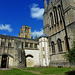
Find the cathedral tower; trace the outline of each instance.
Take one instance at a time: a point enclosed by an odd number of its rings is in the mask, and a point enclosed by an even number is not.
[[[20,37],[27,38],[31,38],[31,27],[23,25],[21,29],[20,28],[20,32],[18,36]]]
[[[49,0],[48,6],[47,7],[46,2],[48,1],[44,0],[45,11],[44,12],[43,17],[44,29],[43,27],[44,35],[45,33],[48,37],[49,43],[49,48],[50,54],[49,52],[50,58],[50,65],[57,66],[61,65],[61,66],[65,65],[65,61],[66,63],[64,56],[63,58],[64,53],[67,53],[72,46],[72,43],[75,38],[75,0]]]

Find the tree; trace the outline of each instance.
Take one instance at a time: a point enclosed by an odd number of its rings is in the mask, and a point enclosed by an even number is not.
[[[70,63],[75,63],[75,39],[72,46],[72,47],[67,54],[64,55],[66,58]]]

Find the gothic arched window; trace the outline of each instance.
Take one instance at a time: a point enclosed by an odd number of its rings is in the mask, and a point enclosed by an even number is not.
[[[52,49],[52,53],[55,53],[55,45],[53,41],[51,43]]]
[[[53,7],[54,13],[55,23],[58,23],[58,15],[56,7]]]
[[[60,39],[58,39],[57,42],[59,52],[63,51],[62,50],[62,43]]]
[[[62,22],[62,12],[61,7],[62,6],[58,5],[58,10],[59,14],[60,22]]]
[[[51,19],[51,26],[55,25],[54,24],[53,15],[51,11],[50,15]]]

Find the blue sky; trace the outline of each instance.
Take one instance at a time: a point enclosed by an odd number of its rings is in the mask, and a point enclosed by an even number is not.
[[[43,30],[42,31],[43,27],[43,20],[42,16],[44,11],[44,5],[43,0],[0,0],[0,34],[2,34],[14,36],[18,36],[19,31],[20,33],[20,27],[21,29],[22,25],[26,25],[31,27],[31,31],[33,36],[35,37],[36,33],[38,36],[42,34]]]

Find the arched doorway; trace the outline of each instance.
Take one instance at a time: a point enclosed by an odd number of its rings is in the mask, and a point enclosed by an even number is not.
[[[5,68],[9,65],[7,64],[8,62],[8,56],[6,55],[2,55],[1,67],[1,68]]]
[[[34,67],[34,65],[33,56],[29,54],[26,56],[25,55],[26,59],[26,67]]]

